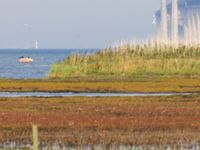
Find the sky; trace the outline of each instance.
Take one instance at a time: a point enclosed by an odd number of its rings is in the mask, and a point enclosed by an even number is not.
[[[160,8],[160,0],[0,0],[0,48],[33,48],[35,41],[38,41],[39,48],[77,48],[75,49],[84,48],[100,48],[107,47],[120,41],[124,41],[134,39],[144,39],[152,35],[155,31],[155,25],[152,24],[153,16],[154,12]]]

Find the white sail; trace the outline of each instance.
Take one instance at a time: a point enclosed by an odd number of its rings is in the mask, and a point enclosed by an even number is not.
[[[38,49],[38,41],[36,41],[34,47],[36,49]]]

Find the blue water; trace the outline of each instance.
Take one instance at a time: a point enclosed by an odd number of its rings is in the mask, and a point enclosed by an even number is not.
[[[48,73],[49,70],[52,64],[58,61],[62,61],[63,59],[71,54],[78,53],[91,53],[97,51],[95,50],[44,50],[40,49],[34,50],[19,50],[21,49],[16,50],[12,50],[6,49],[8,50],[0,50],[0,78],[13,78],[17,79],[28,78],[35,78],[33,79],[39,78],[43,78],[47,77]],[[34,62],[32,63],[27,64],[19,63],[18,60],[21,56],[28,56],[34,59]]]
[[[52,93],[46,92],[0,92],[0,97],[78,97],[76,96],[81,97],[144,97],[149,96],[149,97],[166,96],[179,96],[177,95],[184,96],[190,95],[193,93],[82,93],[64,92],[56,92]]]

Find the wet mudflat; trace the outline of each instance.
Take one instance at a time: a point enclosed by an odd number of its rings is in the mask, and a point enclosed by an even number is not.
[[[44,145],[52,145],[56,143],[61,147],[65,147],[69,146],[73,147],[82,146],[97,146],[99,145],[107,147],[112,146],[139,146],[158,146],[162,145],[173,146],[189,146],[187,145],[197,146],[200,141],[200,121],[200,95],[190,95],[188,96],[178,96],[156,97],[66,97],[40,98],[34,97],[4,98],[0,98],[0,143],[15,142],[19,145],[32,143],[31,139],[32,135],[31,128],[34,123],[39,126],[39,137],[41,146]]]

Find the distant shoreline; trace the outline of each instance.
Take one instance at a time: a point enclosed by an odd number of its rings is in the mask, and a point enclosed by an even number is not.
[[[99,50],[99,48],[40,48],[36,49],[32,48],[28,49],[24,48],[0,48],[0,51],[9,50],[36,50],[34,51],[43,50],[70,50],[68,51],[73,50],[77,51],[82,50]]]

